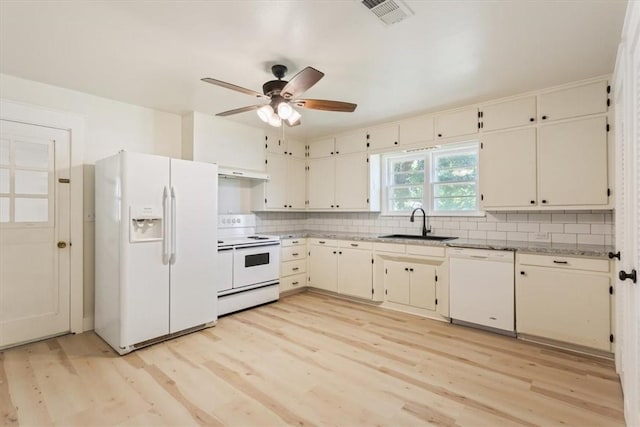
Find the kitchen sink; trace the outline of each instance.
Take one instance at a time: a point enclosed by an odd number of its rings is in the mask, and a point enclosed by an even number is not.
[[[457,239],[457,237],[437,236],[424,236],[418,235],[396,234],[380,236],[378,237],[382,238],[409,239],[420,240],[443,241]]]

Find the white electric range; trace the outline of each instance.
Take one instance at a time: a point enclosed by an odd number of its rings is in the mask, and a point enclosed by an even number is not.
[[[256,217],[252,214],[240,214],[228,215],[218,215],[218,274],[217,278],[218,306],[219,316],[277,300],[279,299],[279,290],[280,240],[279,236],[256,234]]]

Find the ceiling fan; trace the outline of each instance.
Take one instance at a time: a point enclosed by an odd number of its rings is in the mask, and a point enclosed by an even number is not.
[[[270,68],[277,80],[271,80],[264,83],[263,88],[264,94],[232,84],[211,78],[201,78],[202,81],[253,96],[261,100],[269,101],[268,103],[248,106],[219,113],[215,116],[226,116],[256,110],[260,119],[274,127],[280,127],[283,120],[289,126],[299,125],[301,116],[292,106],[310,109],[339,112],[352,112],[356,109],[357,104],[338,101],[311,99],[299,99],[300,95],[317,83],[325,74],[311,67],[307,67],[298,73],[290,81],[282,80],[288,70],[286,66],[277,64]]]

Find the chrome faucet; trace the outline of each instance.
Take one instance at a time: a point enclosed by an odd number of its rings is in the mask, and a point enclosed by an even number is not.
[[[422,211],[423,215],[422,233],[422,237],[426,237],[428,232],[429,233],[431,232],[431,228],[430,226],[427,230],[426,223],[426,214],[423,208],[415,208],[411,214],[410,218],[410,222],[414,222],[415,212],[419,210]]]

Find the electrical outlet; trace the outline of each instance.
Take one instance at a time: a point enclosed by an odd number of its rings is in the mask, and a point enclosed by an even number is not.
[[[551,237],[549,232],[537,232],[533,233],[529,233],[529,239],[530,241],[539,242],[549,242],[551,241]]]

